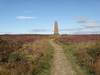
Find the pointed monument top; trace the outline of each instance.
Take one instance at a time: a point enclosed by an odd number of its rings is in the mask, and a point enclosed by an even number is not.
[[[55,22],[57,22],[56,20]]]

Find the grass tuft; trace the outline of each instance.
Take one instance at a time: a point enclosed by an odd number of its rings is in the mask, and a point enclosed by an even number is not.
[[[64,50],[64,54],[65,53],[67,58],[69,59],[71,63],[73,68],[74,68],[77,73],[77,75],[87,75],[85,74],[90,75],[100,75],[100,38],[97,38],[100,37],[100,35],[79,35],[80,36],[76,35],[78,36],[74,35],[76,36],[72,35],[74,36],[64,36],[63,38],[63,36],[59,38],[56,39],[57,42],[61,44]],[[81,66],[79,67],[81,68],[77,68],[77,65]],[[97,37],[95,36],[99,36]]]
[[[0,75],[9,75],[7,74],[12,75],[49,75],[50,73],[50,68],[53,56],[53,47],[48,43],[48,39],[41,39],[39,40],[40,39],[33,41],[24,43],[20,49],[19,47],[19,50],[14,51],[9,54],[9,57],[7,57],[7,62],[4,63],[4,61],[3,63],[1,59],[0,62],[1,60],[0,65]],[[7,44],[5,40],[4,43],[5,44]]]

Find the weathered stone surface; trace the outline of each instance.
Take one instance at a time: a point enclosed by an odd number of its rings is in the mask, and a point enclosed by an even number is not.
[[[56,20],[55,22],[54,33],[54,35],[59,35],[58,26],[58,24]]]

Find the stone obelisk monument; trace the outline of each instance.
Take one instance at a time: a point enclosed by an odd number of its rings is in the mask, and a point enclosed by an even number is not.
[[[56,22],[55,20],[54,27],[54,35],[59,35],[58,26],[57,20]]]

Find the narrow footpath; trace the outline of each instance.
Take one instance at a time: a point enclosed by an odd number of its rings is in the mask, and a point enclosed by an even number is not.
[[[54,48],[54,59],[52,65],[51,71],[51,75],[76,75],[75,71],[72,69],[70,63],[67,59],[64,53],[63,54],[63,50],[60,45],[56,44],[54,41],[54,39],[50,39],[49,42]]]

